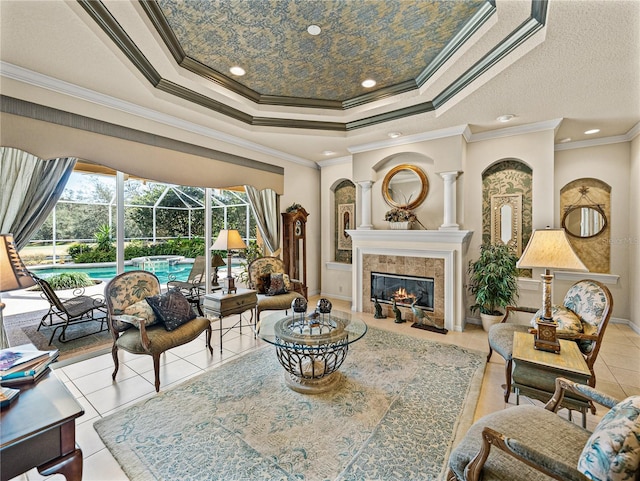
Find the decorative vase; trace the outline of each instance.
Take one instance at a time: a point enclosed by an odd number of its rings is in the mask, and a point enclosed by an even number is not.
[[[482,323],[483,329],[484,331],[488,332],[491,326],[498,323],[503,319],[504,315],[505,314],[495,315],[483,314],[481,313],[480,315]]]
[[[395,222],[389,221],[389,226],[391,230],[408,230],[409,228],[409,221],[399,222]]]

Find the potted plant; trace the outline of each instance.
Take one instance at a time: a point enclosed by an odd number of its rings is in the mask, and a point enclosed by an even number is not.
[[[487,332],[492,324],[499,322],[504,314],[503,308],[514,303],[518,295],[516,257],[509,247],[500,243],[496,244],[482,244],[480,251],[480,256],[476,261],[470,262],[468,271],[469,275],[469,290],[475,297],[475,304],[470,307],[472,312],[479,311],[483,325],[483,329]]]
[[[394,208],[386,212],[385,216],[385,220],[388,221],[391,229],[409,229],[409,223],[417,220],[416,216],[411,210],[403,208]]]

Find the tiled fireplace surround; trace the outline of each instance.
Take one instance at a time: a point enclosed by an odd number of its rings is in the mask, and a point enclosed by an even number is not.
[[[354,295],[352,309],[358,312],[374,312],[373,303],[370,299],[370,283],[371,271],[377,272],[421,276],[434,278],[434,313],[429,315],[440,321],[444,320],[444,327],[448,330],[462,331],[464,327],[465,302],[463,257],[466,252],[473,231],[451,230],[404,231],[396,230],[359,230],[348,230],[353,242],[352,287]],[[403,318],[412,321],[414,317],[409,309],[403,308]],[[383,305],[383,312],[392,317],[389,306]]]

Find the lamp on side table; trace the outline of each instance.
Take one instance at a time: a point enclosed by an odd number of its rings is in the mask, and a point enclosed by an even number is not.
[[[556,335],[557,326],[552,317],[552,276],[550,268],[583,271],[588,271],[571,246],[564,229],[546,229],[538,229],[534,231],[525,250],[515,266],[519,268],[544,268],[545,272],[541,275],[543,282],[543,311],[542,318],[538,320],[534,343],[535,349],[559,353],[561,348]]]

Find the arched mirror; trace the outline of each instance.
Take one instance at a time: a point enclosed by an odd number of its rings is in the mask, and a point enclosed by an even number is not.
[[[383,181],[382,192],[385,202],[391,206],[400,208],[413,209],[417,207],[425,200],[428,190],[428,181],[424,172],[416,166],[408,164],[402,164],[395,167],[388,172]]]
[[[562,226],[567,233],[575,237],[584,238],[588,238],[596,236],[602,232],[607,227],[607,219],[601,206],[595,205],[579,205],[569,206],[565,212],[562,221]]]

